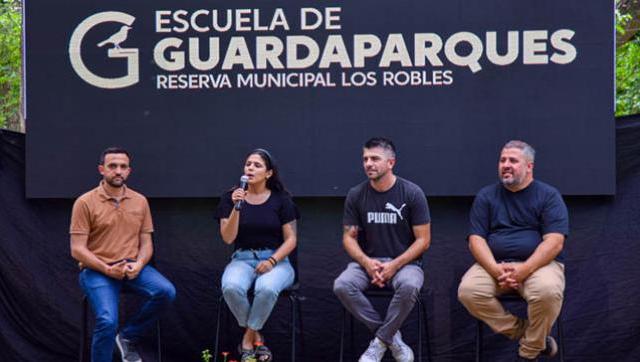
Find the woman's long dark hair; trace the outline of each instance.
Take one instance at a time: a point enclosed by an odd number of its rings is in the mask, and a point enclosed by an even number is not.
[[[272,175],[266,180],[266,186],[269,190],[277,192],[283,192],[287,194],[290,194],[284,185],[280,177],[278,167],[276,161],[270,153],[266,150],[261,148],[257,148],[248,153],[245,160],[252,155],[259,155],[265,164],[266,170],[272,170]]]

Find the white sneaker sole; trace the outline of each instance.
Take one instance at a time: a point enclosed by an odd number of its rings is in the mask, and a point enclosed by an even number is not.
[[[117,335],[115,339],[116,345],[121,358],[122,362],[132,362],[130,361],[125,360],[123,348],[118,337],[120,335]],[[134,362],[142,362],[142,359],[137,359],[139,360],[133,361]]]

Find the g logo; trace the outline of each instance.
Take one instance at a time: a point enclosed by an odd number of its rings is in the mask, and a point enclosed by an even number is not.
[[[132,48],[120,48],[120,44],[126,40],[131,24],[135,21],[135,17],[125,13],[113,11],[108,11],[95,14],[87,18],[78,25],[71,36],[69,44],[69,54],[71,65],[74,70],[83,80],[92,85],[97,87],[109,89],[115,89],[127,87],[137,83],[139,80],[139,54],[138,49]],[[115,22],[124,24],[119,31],[107,39],[97,44],[100,48],[110,44],[114,46],[108,50],[106,55],[110,58],[127,58],[127,75],[116,78],[106,78],[96,75],[87,68],[82,59],[81,52],[82,41],[87,32],[93,27],[106,22]]]

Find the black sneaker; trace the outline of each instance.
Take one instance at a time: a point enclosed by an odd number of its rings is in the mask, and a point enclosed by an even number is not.
[[[137,352],[135,343],[129,340],[124,338],[119,334],[117,334],[116,339],[116,344],[123,362],[142,362],[142,360],[138,352]]]
[[[544,350],[540,352],[540,356],[550,357],[554,357],[557,354],[558,350],[558,346],[554,338],[550,336],[546,336],[546,346]]]

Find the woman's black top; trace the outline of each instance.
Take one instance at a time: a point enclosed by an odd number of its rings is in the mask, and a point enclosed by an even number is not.
[[[281,226],[299,218],[299,212],[290,195],[283,192],[276,192],[272,191],[268,199],[263,204],[255,205],[244,202],[240,211],[238,234],[234,242],[236,249],[276,249],[283,243],[284,239]],[[216,211],[216,219],[228,218],[234,206],[231,197],[232,192],[229,191],[222,195]]]

